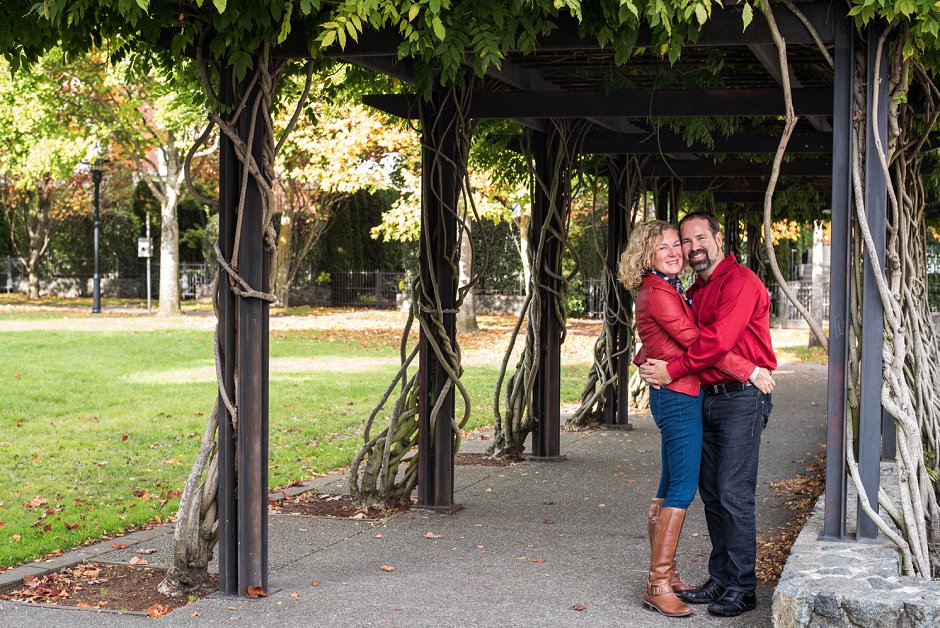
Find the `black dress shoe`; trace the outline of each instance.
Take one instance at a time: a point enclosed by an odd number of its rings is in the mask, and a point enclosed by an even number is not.
[[[710,603],[720,598],[724,592],[725,586],[713,578],[709,578],[707,582],[699,588],[680,592],[675,592],[677,596],[686,603],[699,604]]]
[[[710,604],[707,609],[710,614],[726,617],[733,617],[752,610],[756,609],[756,596],[754,592],[747,592],[735,590],[727,590],[720,598]]]

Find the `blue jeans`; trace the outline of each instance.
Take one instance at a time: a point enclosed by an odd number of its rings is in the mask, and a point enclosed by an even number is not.
[[[764,395],[752,385],[740,391],[706,395],[703,406],[703,445],[699,490],[704,503],[707,525],[713,548],[709,560],[709,575],[728,589],[749,592],[755,591],[757,583],[755,570],[756,556],[756,486],[760,439],[773,405],[770,394]]]
[[[661,432],[661,476],[657,497],[665,499],[661,507],[687,509],[694,498],[699,477],[702,442],[702,391],[695,397],[664,388],[657,389],[650,387],[650,407],[655,422]]]

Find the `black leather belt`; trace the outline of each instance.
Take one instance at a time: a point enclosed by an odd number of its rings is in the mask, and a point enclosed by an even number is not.
[[[702,385],[706,394],[720,394],[740,391],[753,385],[749,381],[745,382],[732,381],[715,384]]]

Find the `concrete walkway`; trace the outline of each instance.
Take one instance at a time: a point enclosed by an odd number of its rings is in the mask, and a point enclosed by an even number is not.
[[[270,586],[280,591],[260,600],[207,598],[156,621],[165,626],[227,625],[246,626],[546,626],[563,625],[608,626],[769,626],[773,584],[759,586],[759,610],[734,619],[715,619],[701,606],[689,621],[667,619],[642,608],[641,595],[649,554],[645,520],[648,501],[658,485],[659,434],[648,415],[634,417],[633,432],[564,433],[562,447],[566,462],[528,462],[510,467],[457,467],[457,498],[464,510],[450,516],[417,509],[379,523],[279,515],[270,519]],[[758,529],[773,531],[791,516],[768,484],[803,473],[824,441],[826,370],[818,365],[780,364],[774,411],[763,439],[758,494]],[[92,625],[99,627],[142,625],[150,620],[135,616],[0,602],[0,625],[19,628]],[[131,548],[114,551],[109,542],[62,557],[59,562],[72,562],[93,554],[96,560],[127,562],[139,548],[156,548],[158,553],[148,556],[152,566],[167,563],[170,529],[163,528],[122,538]],[[701,503],[695,501],[686,520],[679,565],[684,577],[693,584],[704,580],[709,546]],[[344,490],[345,479],[334,476],[311,482],[319,490]],[[475,437],[462,450],[482,451],[488,443]],[[34,562],[22,569],[37,570],[48,565]],[[395,566],[394,573],[380,570],[383,565]],[[429,531],[442,538],[424,538]]]

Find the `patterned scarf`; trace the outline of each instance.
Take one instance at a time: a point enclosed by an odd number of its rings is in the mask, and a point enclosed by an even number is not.
[[[678,278],[674,279],[654,269],[649,269],[649,273],[661,278],[671,284],[685,301],[689,307],[691,307],[692,301],[682,287],[681,282]]]

